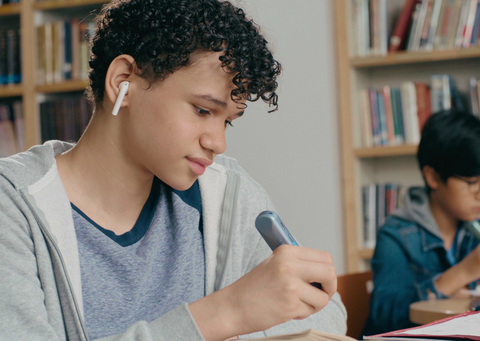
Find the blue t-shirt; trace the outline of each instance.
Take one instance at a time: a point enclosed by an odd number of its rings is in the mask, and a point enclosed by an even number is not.
[[[142,321],[149,322],[184,303],[191,303],[205,296],[205,258],[202,229],[201,204],[200,190],[197,182],[187,191],[175,191],[155,177],[152,187],[151,193],[135,225],[131,231],[118,236],[111,231],[103,229],[72,204],[73,218],[78,242],[85,323],[90,338],[95,339],[122,333],[135,322]]]

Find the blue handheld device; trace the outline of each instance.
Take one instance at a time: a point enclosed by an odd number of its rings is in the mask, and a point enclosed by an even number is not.
[[[288,230],[276,212],[272,211],[262,211],[257,217],[255,221],[255,226],[271,249],[273,252],[278,246],[286,244],[298,246],[298,244],[294,238]],[[322,289],[321,283],[312,283],[310,284],[317,288]]]

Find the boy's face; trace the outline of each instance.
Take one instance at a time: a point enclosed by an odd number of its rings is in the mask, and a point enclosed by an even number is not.
[[[128,156],[139,167],[154,174],[165,183],[178,190],[187,190],[212,162],[215,156],[224,152],[226,148],[225,131],[228,124],[243,114],[245,99],[235,103],[231,98],[233,75],[224,71],[219,60],[220,53],[210,52],[203,52],[196,54],[193,64],[169,75],[165,80],[153,85],[149,90],[146,80],[135,92],[131,92],[130,99],[128,121],[125,130],[125,147]]]
[[[445,183],[440,184],[434,192],[444,209],[448,211],[452,216],[461,221],[469,221],[478,220],[480,216],[480,194],[478,190],[480,186],[480,176],[475,177],[449,177]]]

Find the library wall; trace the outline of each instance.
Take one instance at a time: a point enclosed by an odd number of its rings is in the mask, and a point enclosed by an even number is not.
[[[279,84],[279,111],[267,114],[268,106],[260,102],[250,104],[244,117],[234,123],[234,128],[227,131],[227,150],[225,154],[237,158],[242,166],[267,190],[286,225],[303,245],[327,251],[333,255],[336,268],[339,274],[344,272],[344,254],[339,157],[337,113],[334,27],[333,16],[333,0],[242,0],[236,2],[246,7],[249,14],[253,16],[276,51],[275,55],[283,65],[283,72]]]

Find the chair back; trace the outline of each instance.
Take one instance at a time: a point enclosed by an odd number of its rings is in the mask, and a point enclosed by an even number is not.
[[[365,271],[367,272],[362,272],[338,276],[338,281],[337,290],[341,297],[347,311],[347,335],[358,340],[363,339],[361,334],[369,313],[369,304],[371,292],[373,288],[372,275],[372,271]]]

